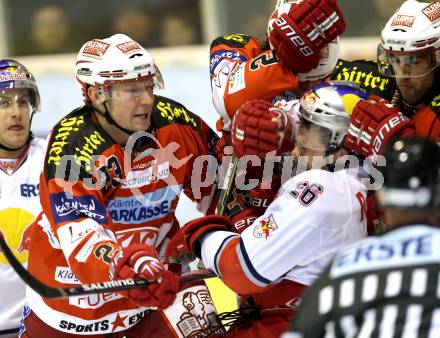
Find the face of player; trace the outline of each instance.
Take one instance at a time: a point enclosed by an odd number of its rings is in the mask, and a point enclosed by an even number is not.
[[[425,54],[411,55],[404,55],[391,58],[392,62],[391,62],[396,78],[396,82],[403,99],[410,104],[414,104],[418,103],[434,83],[435,75],[436,71],[432,69],[433,67],[432,63],[428,54],[424,53]]]
[[[153,84],[152,80],[145,80],[139,81],[117,83],[108,88],[112,98],[107,101],[107,107],[111,116],[119,126],[132,131],[145,131],[151,126],[151,114],[154,101],[153,90]]]
[[[324,157],[326,152],[325,146],[322,139],[321,129],[316,127],[308,127],[301,123],[300,122],[296,135],[295,146],[291,153],[295,158],[298,163],[303,163],[307,160],[307,170],[313,169],[320,169],[319,164],[317,168],[317,166],[319,159]]]
[[[15,149],[23,147],[28,139],[30,130],[30,124],[31,108],[29,96],[27,89],[21,89],[11,89],[0,91],[0,143],[7,147]]]

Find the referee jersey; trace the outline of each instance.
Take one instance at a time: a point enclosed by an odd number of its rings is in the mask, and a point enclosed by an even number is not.
[[[306,292],[289,330],[281,338],[316,338],[320,337],[385,338],[403,337],[408,338],[440,338],[440,230],[426,225],[409,225],[394,229],[379,237],[370,237],[354,244],[339,253],[316,282]]]

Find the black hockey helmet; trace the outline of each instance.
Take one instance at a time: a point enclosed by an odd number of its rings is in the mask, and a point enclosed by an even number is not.
[[[384,185],[378,193],[379,201],[383,207],[392,208],[419,208],[434,209],[440,207],[440,146],[432,140],[419,137],[412,137],[394,141],[388,145],[385,151],[386,165],[380,169],[384,177]]]

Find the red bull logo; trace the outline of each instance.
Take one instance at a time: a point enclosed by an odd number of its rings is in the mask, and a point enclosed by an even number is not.
[[[8,245],[18,260],[22,263],[28,262],[28,253],[30,245],[31,233],[32,226],[31,225],[35,217],[31,212],[18,208],[9,208],[0,211],[0,230]],[[0,263],[9,264],[3,253],[0,253]]]
[[[260,238],[264,237],[266,239],[270,237],[274,231],[278,229],[278,227],[276,223],[272,214],[270,214],[268,218],[269,219],[264,219],[260,220],[259,224],[254,228],[253,234],[256,238]]]

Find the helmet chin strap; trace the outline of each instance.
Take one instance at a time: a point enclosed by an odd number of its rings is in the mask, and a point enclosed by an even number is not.
[[[95,108],[95,110],[109,122],[109,123],[128,135],[130,136],[136,132],[136,131],[129,130],[119,125],[111,116],[108,110],[106,102],[103,102],[103,103],[105,110],[104,112],[99,111],[101,110]]]
[[[20,147],[14,148],[7,147],[7,146],[1,143],[0,144],[0,149],[1,149],[8,151],[18,151],[23,149],[29,144],[33,137],[32,133],[30,132],[27,140],[24,145]]]

